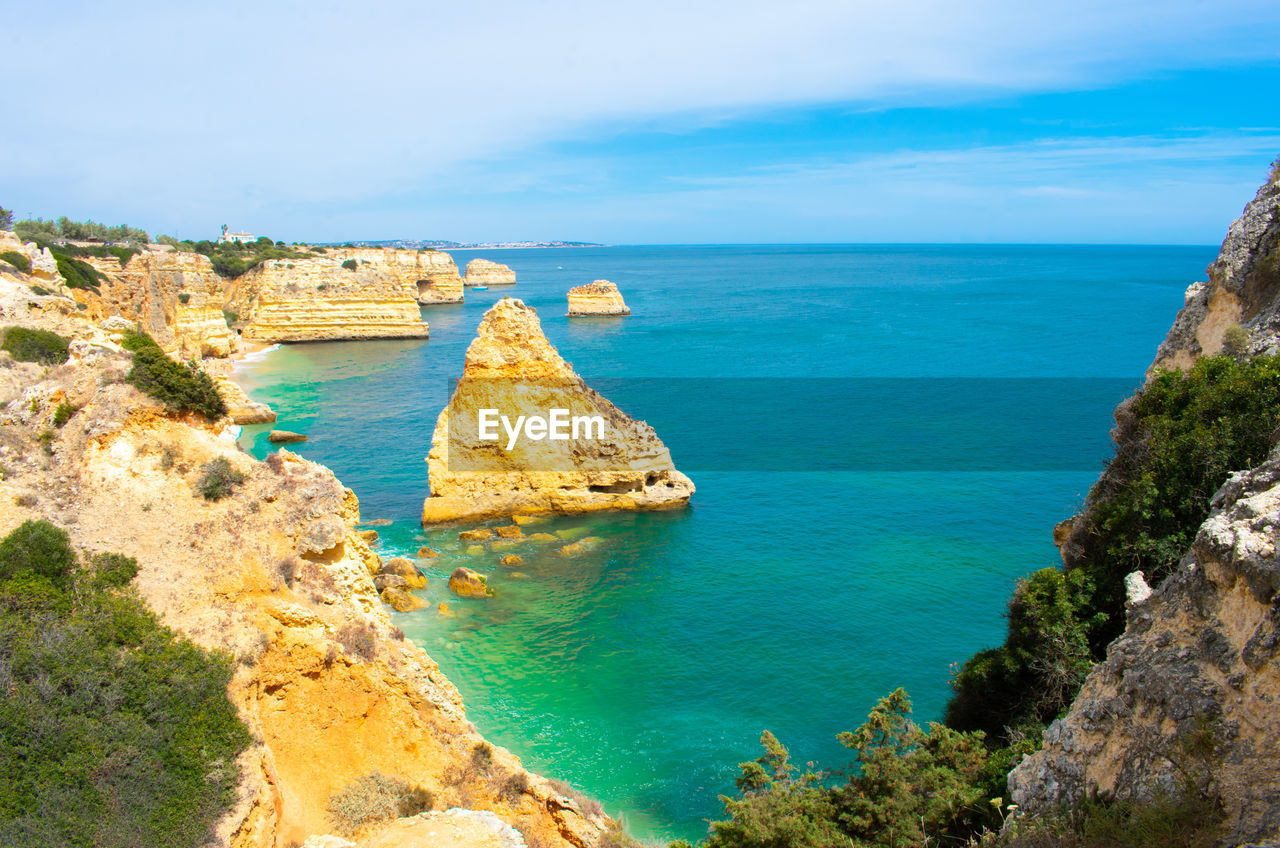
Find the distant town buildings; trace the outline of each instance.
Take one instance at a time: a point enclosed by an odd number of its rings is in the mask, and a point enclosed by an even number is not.
[[[251,243],[257,240],[253,234],[245,232],[228,232],[228,226],[224,224],[221,229],[221,235],[218,239],[218,243]]]

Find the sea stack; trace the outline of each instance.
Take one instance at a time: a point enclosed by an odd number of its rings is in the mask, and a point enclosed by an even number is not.
[[[536,311],[517,299],[503,298],[486,313],[466,354],[463,374],[449,403],[437,420],[429,457],[430,495],[423,504],[424,525],[480,520],[522,514],[677,508],[686,505],[694,491],[692,482],[675,468],[668,450],[649,425],[634,420],[587,386],[544,337]]]
[[[568,293],[568,316],[628,316],[630,312],[615,284],[607,280],[596,280],[589,284],[570,289]]]
[[[470,261],[466,267],[465,285],[469,287],[480,286],[513,285],[517,282],[515,273],[512,269],[505,265],[481,258],[477,258]]]

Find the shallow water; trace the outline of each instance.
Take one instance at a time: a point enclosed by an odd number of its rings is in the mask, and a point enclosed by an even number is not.
[[[456,252],[459,265],[479,254],[512,265],[520,284],[467,293],[467,304],[425,308],[431,340],[290,345],[239,368],[251,394],[278,410],[280,427],[307,433],[312,441],[290,448],[330,466],[360,496],[363,517],[394,520],[381,530],[383,556],[411,553],[427,543],[444,555],[427,563],[429,609],[395,617],[407,634],[427,649],[462,692],[471,718],[489,738],[519,754],[530,768],[571,782],[598,799],[640,836],[699,837],[766,728],[788,745],[797,761],[847,762],[834,734],[858,726],[877,698],[902,685],[911,693],[920,721],[940,718],[952,665],[1003,638],[1003,607],[1016,577],[1058,561],[1050,539],[1053,524],[1073,512],[1107,457],[1111,408],[1140,378],[1183,298],[1215,253],[1209,247],[910,246],[709,246]],[[690,510],[559,518],[525,530],[601,537],[597,548],[572,558],[530,541],[469,556],[452,531],[423,533],[416,520],[427,489],[426,456],[434,423],[486,306],[509,293],[538,308],[547,336],[584,377],[631,415],[651,421],[698,488]],[[565,290],[598,277],[617,282],[633,312],[625,319],[565,319]],[[446,576],[460,563],[488,574],[497,597],[465,601],[449,595]],[[944,403],[947,385],[984,402],[955,411]],[[246,428],[244,443],[264,456],[266,427]],[[497,559],[510,551],[526,558],[518,569],[501,568]]]

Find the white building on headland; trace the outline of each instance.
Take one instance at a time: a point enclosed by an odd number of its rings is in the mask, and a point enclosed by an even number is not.
[[[251,243],[257,240],[253,234],[245,232],[228,232],[228,228],[225,224],[221,227],[222,231],[221,235],[218,239],[218,243]]]

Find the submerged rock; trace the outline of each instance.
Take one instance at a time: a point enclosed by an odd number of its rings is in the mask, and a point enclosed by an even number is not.
[[[382,600],[398,612],[408,612],[423,608],[427,605],[424,601],[403,588],[393,587],[383,589],[380,596]]]
[[[476,598],[488,597],[493,594],[487,583],[487,579],[482,575],[466,567],[458,567],[451,575],[449,581],[449,588],[461,597]]]
[[[437,421],[428,462],[431,493],[424,503],[423,523],[427,525],[535,513],[576,513],[600,510],[666,509],[686,506],[695,489],[691,481],[675,468],[668,450],[651,427],[630,417],[586,385],[544,337],[535,311],[516,299],[504,298],[487,312],[467,353],[463,375],[451,400]],[[514,438],[493,435],[495,430],[515,430]],[[494,416],[505,419],[500,428]]]
[[[476,528],[476,529],[460,532],[458,536],[459,540],[465,542],[484,541],[492,538],[494,534],[492,530],[488,528]]]
[[[500,561],[500,564],[505,567],[513,568],[523,564],[524,562],[523,558],[515,554],[509,554],[502,557]]]
[[[421,559],[436,558],[440,556],[439,552],[425,546],[421,546],[416,553],[417,557]]]

